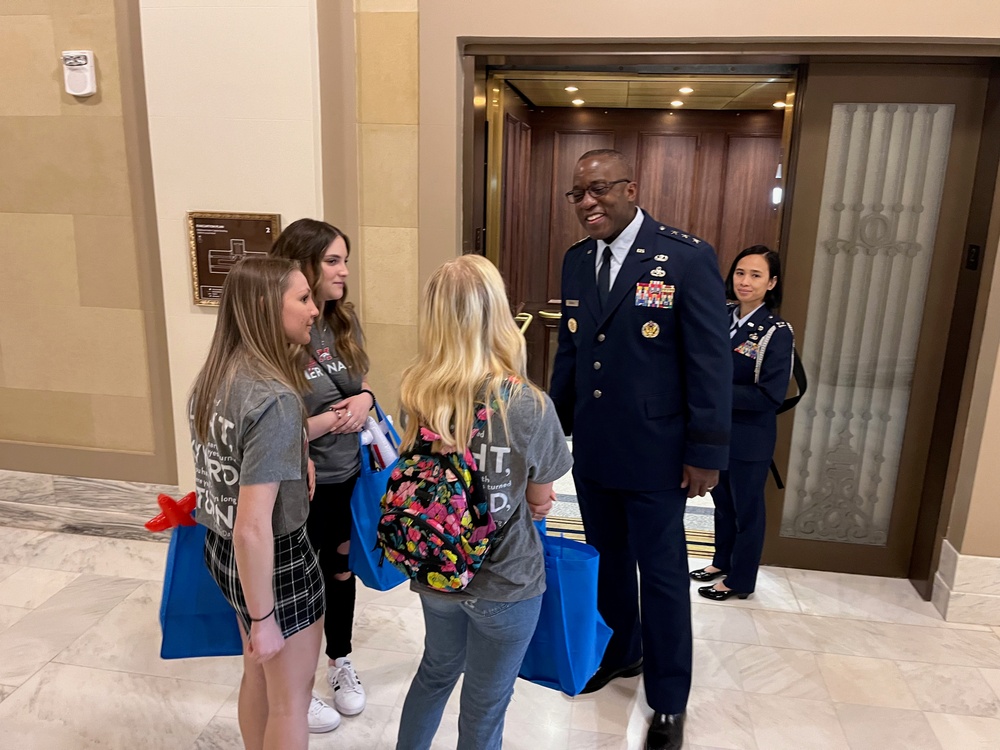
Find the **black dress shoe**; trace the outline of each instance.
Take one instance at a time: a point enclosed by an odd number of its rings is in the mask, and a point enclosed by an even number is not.
[[[685,713],[667,714],[655,712],[649,728],[645,746],[645,750],[681,750],[683,743]]]
[[[587,694],[595,692],[607,685],[612,680],[621,677],[633,677],[642,673],[642,667],[643,661],[642,658],[633,663],[622,667],[613,668],[602,665],[590,679],[580,694]]]
[[[725,571],[719,570],[712,572],[707,571],[707,567],[701,569],[689,572],[689,575],[693,580],[701,582],[709,582],[714,580],[717,578],[725,575]]]
[[[733,596],[737,596],[741,600],[747,599],[752,593],[738,592],[732,589],[726,590],[719,590],[712,586],[705,586],[698,589],[698,594],[705,598],[716,601],[724,601]]]

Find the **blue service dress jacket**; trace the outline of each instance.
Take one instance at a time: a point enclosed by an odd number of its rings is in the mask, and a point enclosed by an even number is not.
[[[596,275],[596,240],[589,237],[568,249],[562,272],[562,316],[550,390],[565,432],[573,435],[575,473],[609,488],[653,491],[680,487],[684,464],[707,469],[727,468],[732,404],[732,361],[724,288],[713,249],[708,243],[647,216],[614,281],[605,309],[599,303]]]
[[[731,340],[733,367],[733,396],[731,458],[742,461],[771,461],[776,443],[776,411],[783,403],[791,377],[794,340],[791,325],[761,305],[737,331]],[[731,303],[728,308],[731,319],[735,305]]]

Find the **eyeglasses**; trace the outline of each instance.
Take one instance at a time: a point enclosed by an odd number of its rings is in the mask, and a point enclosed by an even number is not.
[[[627,183],[632,181],[629,177],[608,182],[600,181],[592,183],[585,188],[576,188],[565,193],[565,195],[569,203],[574,204],[581,202],[588,193],[595,199],[602,197],[610,191],[612,187],[620,183]]]

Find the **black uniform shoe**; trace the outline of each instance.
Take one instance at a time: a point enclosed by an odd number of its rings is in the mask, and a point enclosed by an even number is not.
[[[714,580],[719,577],[727,575],[721,569],[714,572],[708,572],[707,567],[689,572],[689,577],[695,581],[704,582],[709,582]]]
[[[698,587],[698,592],[702,597],[716,601],[724,601],[733,596],[735,596],[742,600],[747,599],[752,593],[738,592],[732,589],[724,590],[717,589],[713,586]]]
[[[633,677],[642,673],[642,667],[643,661],[642,658],[629,665],[613,668],[602,665],[588,682],[580,694],[586,694],[596,692],[605,686],[612,680],[621,677]]]
[[[655,712],[651,723],[646,740],[645,750],[681,750],[683,743],[685,713],[667,714]]]

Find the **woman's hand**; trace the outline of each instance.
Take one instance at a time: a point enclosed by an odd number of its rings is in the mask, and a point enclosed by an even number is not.
[[[278,654],[286,643],[274,613],[262,621],[251,623],[248,651],[249,656],[258,663],[263,664]]]
[[[369,412],[373,406],[372,399],[368,393],[361,393],[329,406],[337,417],[330,432],[334,434],[357,433],[362,429]]]
[[[526,489],[526,499],[528,507],[532,514],[532,519],[536,521],[544,519],[551,510],[556,499],[556,494],[553,483],[538,484],[528,481]]]
[[[544,520],[551,511],[556,497],[556,491],[553,489],[546,500],[540,504],[533,504],[529,499],[529,508],[532,514],[532,521]]]
[[[314,461],[310,458],[308,459],[307,478],[307,482],[309,497],[311,501],[314,496],[316,485],[316,470]]]

